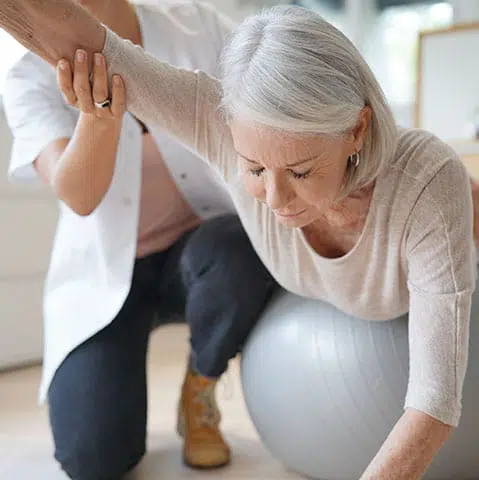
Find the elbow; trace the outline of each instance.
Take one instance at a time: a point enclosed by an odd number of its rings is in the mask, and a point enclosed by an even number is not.
[[[56,197],[76,214],[82,217],[88,217],[95,211],[99,204],[100,203],[93,198],[87,198],[85,194],[79,189],[73,188],[56,179],[56,180],[52,182],[52,188]]]
[[[96,206],[81,205],[77,205],[69,204],[66,202],[70,209],[71,209],[78,215],[82,217],[87,217],[91,215],[96,209]]]

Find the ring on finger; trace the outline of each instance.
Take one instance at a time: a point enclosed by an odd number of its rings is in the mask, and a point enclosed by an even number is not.
[[[99,102],[94,101],[95,107],[100,108],[106,108],[110,106],[111,104],[111,100],[107,98],[107,99],[103,100],[105,101]]]

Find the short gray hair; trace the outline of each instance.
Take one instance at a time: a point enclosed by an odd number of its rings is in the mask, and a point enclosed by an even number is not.
[[[221,66],[221,80],[223,92],[222,109],[229,120],[238,117],[250,122],[275,129],[302,134],[317,134],[342,135],[357,124],[360,112],[366,104],[372,108],[372,117],[361,153],[361,162],[357,168],[350,168],[344,194],[370,184],[392,160],[397,144],[397,127],[392,113],[385,99],[382,89],[364,59],[352,43],[337,29],[312,10],[295,6],[277,6],[247,18],[239,25],[222,53]]]

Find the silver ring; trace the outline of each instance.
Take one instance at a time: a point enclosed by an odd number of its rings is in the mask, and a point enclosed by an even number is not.
[[[94,102],[95,107],[100,108],[105,108],[109,107],[111,103],[110,99],[107,99],[101,102]]]

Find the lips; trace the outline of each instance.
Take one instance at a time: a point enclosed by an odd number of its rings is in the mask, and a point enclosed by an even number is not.
[[[296,217],[300,215],[305,212],[305,209],[295,213],[287,212],[281,212],[275,211],[275,214],[281,217],[286,218],[291,218]]]

